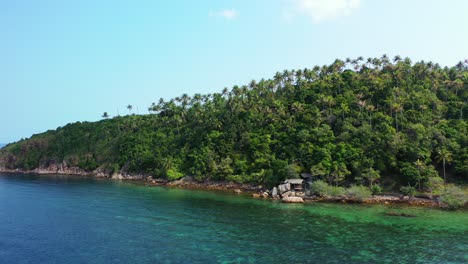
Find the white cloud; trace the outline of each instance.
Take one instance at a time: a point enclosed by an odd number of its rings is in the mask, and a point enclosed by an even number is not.
[[[212,10],[209,12],[209,16],[212,17],[218,17],[223,18],[228,20],[232,20],[238,17],[238,12],[234,9],[225,9],[224,10],[214,11]]]
[[[336,18],[349,15],[355,10],[359,8],[361,4],[361,0],[295,0],[296,7],[300,13],[304,14],[311,17],[313,21],[317,23],[328,20],[332,20]]]

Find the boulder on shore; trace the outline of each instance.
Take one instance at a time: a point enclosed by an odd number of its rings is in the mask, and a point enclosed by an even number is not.
[[[123,180],[124,178],[122,174],[118,173],[114,173],[111,178],[111,179],[118,180]]]
[[[279,192],[282,194],[290,190],[291,189],[290,184],[291,183],[284,183],[286,184],[282,184],[278,186]]]
[[[284,197],[282,200],[282,202],[287,203],[304,203],[304,200],[300,197]]]
[[[277,198],[278,196],[278,189],[275,187],[273,187],[272,192],[272,196],[273,198]]]

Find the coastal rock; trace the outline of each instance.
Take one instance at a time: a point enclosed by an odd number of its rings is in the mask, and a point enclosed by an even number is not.
[[[304,200],[300,197],[284,197],[282,200],[282,202],[287,203],[304,203]]]
[[[299,197],[303,197],[301,198],[305,197],[305,193],[303,192],[295,192],[295,196]]]
[[[148,176],[147,179],[147,181],[152,181],[153,179],[153,177],[152,176]]]
[[[257,193],[255,193],[251,195],[253,196],[251,197],[256,198],[261,198],[261,195]]]
[[[278,196],[278,191],[277,187],[273,187],[272,192],[272,196],[273,198],[277,198]]]
[[[243,192],[239,189],[235,189],[234,192],[238,194],[242,193]]]
[[[282,194],[281,195],[282,198],[288,197],[292,195],[292,192],[290,191],[288,191]]]
[[[284,183],[286,184],[282,184],[278,186],[278,188],[281,194],[282,194],[290,190],[291,188],[290,183]]]
[[[120,180],[124,179],[123,175],[119,173],[114,173],[111,178],[112,179],[116,180]]]

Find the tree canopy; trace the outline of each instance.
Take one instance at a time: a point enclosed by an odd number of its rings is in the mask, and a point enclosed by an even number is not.
[[[302,172],[311,173],[336,186],[356,183],[373,184],[380,181],[404,186],[409,184],[423,189],[432,177],[440,175],[454,181],[468,181],[468,61],[462,62],[453,67],[442,67],[436,63],[423,61],[414,63],[408,58],[402,59],[397,55],[393,60],[384,55],[380,58],[335,60],[331,65],[317,66],[310,69],[288,70],[276,73],[272,79],[255,81],[211,94],[185,94],[167,101],[162,98],[148,107],[151,114],[108,117],[107,112],[99,122],[77,122],[11,144],[0,150],[0,166],[12,169],[33,169],[63,162],[90,171],[97,169],[120,170],[130,173],[142,173],[172,179],[192,174],[197,180],[213,179],[272,185],[291,175],[297,175]],[[130,113],[133,106],[127,105]]]

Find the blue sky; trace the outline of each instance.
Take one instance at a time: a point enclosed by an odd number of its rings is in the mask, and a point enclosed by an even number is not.
[[[216,92],[236,84],[246,84],[253,79],[269,78],[277,71],[302,68],[332,63],[335,58],[375,57],[383,54],[407,56],[414,60],[431,60],[445,66],[452,66],[468,57],[467,11],[468,1],[392,0],[218,0],[194,1],[190,0],[152,1],[84,0],[78,1],[48,0],[36,1],[18,0],[12,1],[0,0],[0,138],[0,142],[12,142],[71,122],[99,120],[105,110],[112,116],[127,113],[126,105],[131,104],[141,113],[147,113],[147,107],[161,97],[168,99],[183,94]]]

